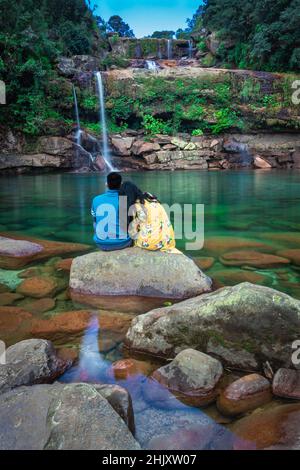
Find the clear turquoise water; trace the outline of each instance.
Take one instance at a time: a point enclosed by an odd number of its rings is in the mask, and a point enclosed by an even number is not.
[[[270,241],[269,234],[287,233],[300,234],[300,172],[278,171],[265,172],[244,170],[227,172],[149,172],[124,174],[124,179],[130,179],[143,189],[156,194],[162,202],[169,204],[205,204],[205,239],[214,236],[246,237],[272,244],[273,253],[282,248],[300,248],[298,244]],[[10,231],[48,239],[86,243],[92,243],[92,226],[90,214],[90,204],[93,196],[105,190],[105,177],[97,174],[52,174],[37,176],[21,176],[1,178],[0,191],[0,231]],[[266,276],[266,283],[287,292],[300,297],[299,281],[299,268],[291,266],[285,269],[286,273],[278,277],[278,270],[258,270]],[[219,253],[214,253],[203,250],[199,252],[189,252],[191,256],[214,255],[217,261],[209,273],[213,275],[217,270],[232,269],[221,265],[218,260]],[[177,247],[184,250],[186,241],[180,240]]]

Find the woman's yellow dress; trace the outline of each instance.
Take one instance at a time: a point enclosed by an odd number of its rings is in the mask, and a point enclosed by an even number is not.
[[[153,251],[167,251],[173,253],[181,253],[176,248],[175,234],[171,223],[167,214],[163,206],[158,201],[148,201],[146,199],[144,204],[137,202],[134,207],[135,216],[129,227],[129,234],[134,241],[134,245],[141,248]]]

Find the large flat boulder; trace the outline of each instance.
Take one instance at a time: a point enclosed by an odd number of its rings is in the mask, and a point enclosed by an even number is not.
[[[131,296],[160,297],[179,299],[188,298],[209,291],[211,287],[211,281],[196,265],[192,260],[182,254],[172,254],[160,252],[152,252],[136,248],[131,248],[113,252],[98,252],[75,258],[72,264],[70,279],[70,287],[72,292],[91,295],[108,296],[120,296],[124,295]]]
[[[88,245],[73,243],[59,242],[37,239],[25,236],[13,235],[6,233],[0,233],[0,268],[9,269],[16,269],[21,268],[34,261],[42,259],[46,259],[51,257],[65,255],[72,253],[86,252],[92,248]]]
[[[157,309],[135,318],[127,334],[125,344],[133,352],[141,352],[155,356],[170,358],[174,357],[182,350],[190,348],[210,354],[219,359],[227,366],[245,370],[260,370],[264,362],[268,361],[275,367],[287,367],[291,364],[292,344],[299,336],[300,326],[300,301],[280,292],[269,288],[248,283],[243,283],[233,287],[226,287],[214,292],[193,298],[169,307]]]
[[[102,387],[83,384],[65,385],[57,383],[53,385],[37,385],[29,387],[22,387],[0,395],[0,450],[41,450],[45,448],[57,449],[96,450],[118,449],[123,450],[128,449],[136,450],[140,448],[126,425],[128,407],[132,413],[130,398],[126,390],[119,387],[103,385]]]

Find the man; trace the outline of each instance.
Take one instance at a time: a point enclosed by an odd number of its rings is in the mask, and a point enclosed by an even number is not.
[[[119,197],[119,192],[122,182],[122,176],[118,173],[114,172],[107,175],[107,182],[108,190],[103,194],[97,196],[93,199],[91,212],[94,220],[94,231],[95,229],[94,241],[101,250],[108,251],[120,250],[132,245],[132,241],[127,232],[127,205],[125,200],[123,205],[123,199]]]

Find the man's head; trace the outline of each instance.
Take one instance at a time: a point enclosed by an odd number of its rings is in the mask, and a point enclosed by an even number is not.
[[[119,190],[121,186],[122,182],[122,178],[120,174],[116,172],[111,172],[107,177],[107,184],[109,189],[112,190]]]

